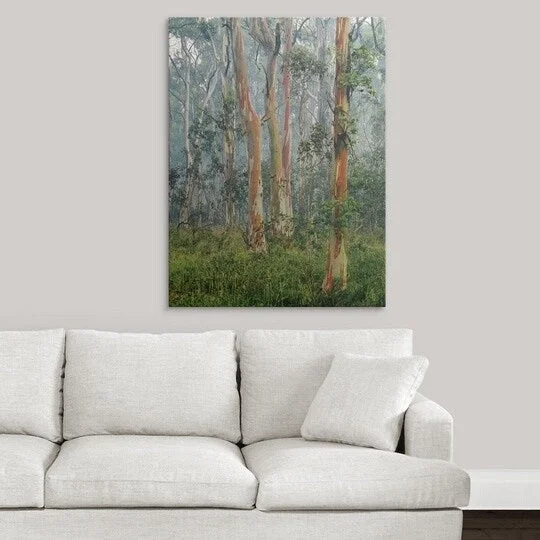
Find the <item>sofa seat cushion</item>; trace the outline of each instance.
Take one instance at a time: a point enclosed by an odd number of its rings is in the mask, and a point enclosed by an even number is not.
[[[265,441],[246,446],[243,451],[247,466],[257,477],[259,484],[256,506],[262,511],[283,510],[393,510],[449,508],[467,505],[469,496],[469,478],[466,472],[447,462],[415,458],[397,453],[330,442],[309,441],[288,438]]]
[[[0,508],[44,507],[44,480],[46,471],[58,453],[59,446],[47,440],[34,436],[10,434],[2,434],[0,438]]]
[[[68,441],[63,444],[58,458],[47,473],[45,484],[45,505],[49,508],[96,507],[213,507],[252,508],[256,498],[257,483],[253,474],[246,468],[239,448],[232,443],[217,438],[182,436],[169,436],[108,435],[82,437]]]

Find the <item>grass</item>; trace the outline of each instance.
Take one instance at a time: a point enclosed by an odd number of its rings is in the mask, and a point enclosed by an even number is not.
[[[385,306],[385,251],[383,235],[349,235],[347,244],[349,279],[347,290],[326,295],[320,290],[325,271],[326,251],[324,241],[309,248],[296,245],[285,247],[270,238],[267,254],[258,254],[247,251],[241,231],[211,230],[177,230],[171,228],[169,238],[169,306],[174,307],[204,306],[209,307],[292,307]]]

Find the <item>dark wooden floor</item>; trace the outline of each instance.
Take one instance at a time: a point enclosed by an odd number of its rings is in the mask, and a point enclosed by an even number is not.
[[[540,540],[540,511],[470,511],[464,510],[463,540]]]

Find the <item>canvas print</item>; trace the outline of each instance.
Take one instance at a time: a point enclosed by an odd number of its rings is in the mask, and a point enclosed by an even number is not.
[[[196,306],[284,307],[385,306],[385,21],[374,16],[323,18],[171,18],[169,22],[169,305],[173,307]]]

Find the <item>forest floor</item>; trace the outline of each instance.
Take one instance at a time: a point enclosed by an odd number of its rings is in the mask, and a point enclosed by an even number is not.
[[[385,305],[385,253],[384,238],[382,234],[349,234],[347,244],[349,279],[347,290],[325,295],[320,288],[325,274],[326,252],[325,242],[312,242],[312,246],[302,246],[294,242],[287,248],[276,241],[268,240],[268,254],[258,254],[247,250],[242,231],[228,231],[224,229],[207,229],[179,230],[171,229],[169,236],[169,306],[174,307],[196,306],[215,307],[297,307],[368,306],[380,307]]]

